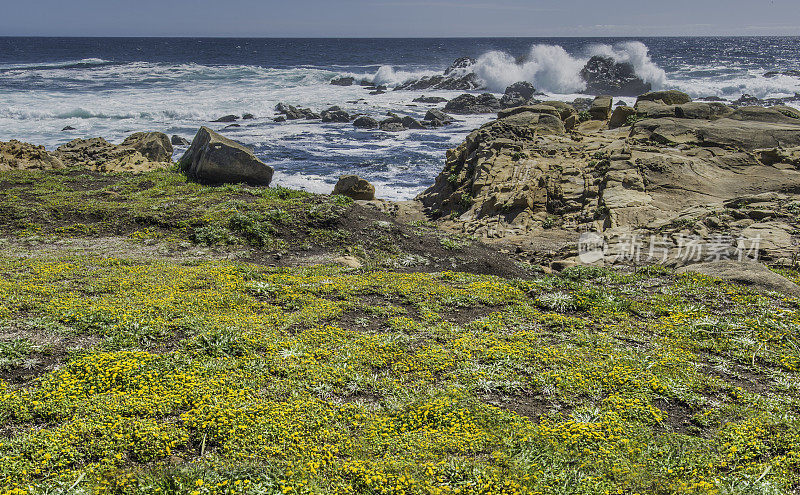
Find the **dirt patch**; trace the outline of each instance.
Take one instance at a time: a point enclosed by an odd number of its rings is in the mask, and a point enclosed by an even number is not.
[[[526,417],[537,423],[543,415],[550,413],[559,412],[565,414],[570,414],[570,408],[565,408],[560,402],[540,396],[512,396],[493,393],[480,395],[479,397],[483,402],[515,413],[521,416]]]
[[[695,413],[690,406],[680,401],[675,400],[669,401],[665,399],[658,399],[654,401],[654,405],[660,409],[666,416],[663,426],[676,433],[693,435],[698,427],[692,423],[691,419]]]

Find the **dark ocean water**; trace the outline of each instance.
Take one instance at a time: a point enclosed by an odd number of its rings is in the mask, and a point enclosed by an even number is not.
[[[746,93],[762,98],[789,96],[800,91],[800,78],[787,75],[763,77],[769,71],[800,70],[800,38],[775,37],[767,38],[641,38],[637,39],[589,38],[375,39],[274,39],[0,38],[0,140],[19,139],[53,148],[76,137],[101,136],[115,142],[138,130],[157,130],[190,138],[199,126],[224,114],[254,113],[256,119],[222,132],[252,147],[263,160],[277,168],[276,183],[327,192],[341,173],[357,173],[375,182],[380,196],[396,199],[409,198],[432,182],[442,165],[445,150],[461,141],[467,132],[489,117],[467,117],[451,128],[393,133],[356,131],[351,125],[302,122],[273,124],[274,105],[280,101],[319,110],[332,105],[378,117],[391,110],[421,118],[428,106],[412,106],[411,100],[423,93],[452,97],[458,92],[391,92],[369,97],[361,87],[333,87],[327,82],[338,74],[374,78],[390,86],[421,75],[439,73],[458,57],[469,56],[479,59],[478,73],[492,91],[501,91],[506,86],[523,78],[556,99],[573,100],[583,88],[577,73],[591,55],[602,54],[633,63],[639,75],[658,88],[677,88],[696,96],[717,96],[733,100]],[[69,124],[76,131],[60,131]]]

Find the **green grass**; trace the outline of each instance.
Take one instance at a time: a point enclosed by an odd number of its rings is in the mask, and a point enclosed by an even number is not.
[[[19,381],[17,363],[6,367],[0,393],[0,488],[11,493],[53,493],[64,490],[112,493],[538,493],[556,494],[797,493],[800,468],[800,300],[773,294],[759,294],[697,275],[678,276],[660,267],[627,273],[598,269],[574,269],[533,280],[512,280],[458,273],[406,274],[378,271],[347,271],[330,267],[283,269],[228,262],[202,263],[146,262],[112,258],[0,258],[0,333],[17,336],[0,353],[11,360],[42,357],[31,342],[48,339],[48,354],[61,360]]]
[[[76,168],[58,171],[28,171],[6,172],[0,175],[0,231],[16,236],[93,237],[104,235],[122,235],[137,239],[156,238],[160,239],[187,240],[210,245],[243,245],[277,250],[288,244],[302,243],[310,228],[327,228],[353,202],[341,196],[325,197],[282,188],[256,188],[240,185],[210,187],[187,181],[185,177],[170,170],[163,170],[136,175],[91,173]]]

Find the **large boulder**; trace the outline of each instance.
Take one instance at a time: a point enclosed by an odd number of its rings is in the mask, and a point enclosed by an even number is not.
[[[660,118],[639,120],[634,126],[630,137],[643,138],[663,144],[679,144],[713,146],[751,151],[757,149],[800,146],[800,124],[793,122],[780,123],[723,118],[710,121],[695,119]]]
[[[463,94],[449,101],[444,108],[444,112],[455,114],[474,114],[495,113],[499,111],[502,107],[499,100],[492,93],[485,93],[477,96],[470,94]]]
[[[423,120],[431,122],[436,122],[442,125],[450,124],[454,122],[454,119],[449,115],[438,109],[430,109],[426,114]]]
[[[597,120],[602,121],[609,120],[612,114],[613,104],[613,98],[609,96],[597,96],[595,99],[589,112],[593,120]]]
[[[745,261],[721,260],[720,261],[694,264],[679,268],[677,272],[680,274],[693,272],[702,274],[725,281],[745,285],[761,291],[772,291],[784,293],[793,296],[800,296],[800,286],[786,278],[772,271],[761,263],[749,260]]]
[[[121,146],[126,146],[134,149],[138,151],[149,160],[153,162],[170,162],[174,151],[173,147],[167,135],[160,132],[137,132],[128,137],[122,142]]]
[[[354,175],[345,175],[340,178],[334,188],[332,194],[346,196],[356,200],[373,200],[375,196],[375,189],[373,185],[366,180]]]
[[[593,56],[579,73],[586,84],[585,93],[600,95],[625,96],[636,96],[651,91],[651,85],[636,75],[633,65],[629,63],[617,63],[611,58],[599,56]]]
[[[271,181],[274,172],[273,168],[258,160],[251,150],[236,142],[220,135],[206,127],[201,127],[194,138],[190,147],[178,162],[180,169],[189,177],[200,182],[213,184],[230,183],[245,183],[257,186],[268,186]]]
[[[668,90],[664,91],[659,91],[649,92],[639,95],[637,99],[637,103],[641,101],[649,101],[669,105],[679,105],[691,102],[692,100],[688,94],[675,90]]]
[[[39,146],[11,139],[9,142],[0,142],[0,171],[26,169],[47,170],[64,168],[64,165],[59,158],[50,153],[45,150],[44,146]]]
[[[637,115],[636,109],[628,106],[617,106],[614,110],[609,121],[609,128],[614,129],[628,125],[628,119]]]

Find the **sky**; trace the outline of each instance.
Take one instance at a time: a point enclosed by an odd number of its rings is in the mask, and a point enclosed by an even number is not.
[[[800,0],[443,0],[98,0],[0,0],[0,36],[219,36],[262,37],[448,37],[519,36],[530,37],[577,36],[762,35],[800,35]]]

